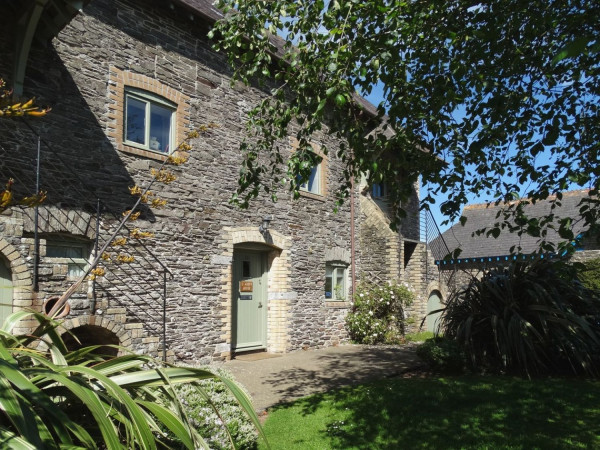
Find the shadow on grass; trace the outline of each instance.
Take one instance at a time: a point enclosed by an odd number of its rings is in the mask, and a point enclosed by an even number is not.
[[[317,395],[275,408],[270,415],[265,427],[273,448],[392,449],[429,448],[433,449],[478,448],[552,449],[557,448],[600,448],[600,383],[578,380],[527,380],[497,377],[458,377],[422,379],[391,379]]]

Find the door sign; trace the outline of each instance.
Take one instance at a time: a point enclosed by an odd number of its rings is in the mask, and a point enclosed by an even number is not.
[[[240,293],[241,292],[253,292],[253,281],[240,281],[239,286]]]

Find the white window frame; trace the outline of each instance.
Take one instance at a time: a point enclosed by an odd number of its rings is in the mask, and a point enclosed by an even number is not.
[[[90,256],[90,243],[73,240],[62,240],[59,238],[46,238],[46,259],[50,262],[58,264],[67,264],[67,276],[70,278],[80,277],[85,271],[89,263],[88,259]],[[48,247],[56,247],[68,249],[78,248],[82,250],[82,257],[54,256],[48,256]]]
[[[348,269],[348,264],[338,261],[327,261],[326,264],[326,268],[325,275],[327,280],[327,271],[330,267],[332,270],[332,274],[331,278],[332,282],[332,289],[330,298],[327,295],[327,291],[324,292],[325,297],[326,301],[338,302],[342,302],[346,301],[348,293],[347,287]],[[337,283],[337,279],[338,271],[342,271],[342,296],[338,297]]]
[[[177,105],[169,100],[147,91],[127,86],[125,89],[125,96],[123,108],[123,143],[126,145],[146,150],[155,153],[167,155],[173,153],[174,148],[176,117]],[[150,144],[150,112],[152,104],[171,110],[171,116],[169,134],[169,147],[167,151],[155,150],[151,149]],[[144,123],[145,127],[144,138],[144,145],[134,141],[127,140],[127,128],[128,122],[127,115],[129,98],[137,100],[145,103],[145,114]]]

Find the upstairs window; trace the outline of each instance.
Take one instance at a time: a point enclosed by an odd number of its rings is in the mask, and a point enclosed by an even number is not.
[[[386,196],[387,194],[387,186],[383,183],[374,183],[372,186],[371,192],[372,198],[382,198]]]
[[[304,179],[298,176],[297,180],[299,185],[299,191],[300,195],[322,201],[324,201],[327,193],[326,185],[327,169],[327,157],[323,153],[319,145],[312,142],[309,144],[311,148],[306,150],[316,157],[312,159],[315,163],[312,168],[306,179]],[[297,151],[299,147],[299,141],[294,137],[290,137],[290,143],[292,151]]]
[[[124,143],[139,148],[156,152],[168,154],[172,152],[174,136],[175,116],[177,105],[155,94],[138,89],[127,87],[125,91],[125,114]]]
[[[327,262],[326,265],[325,292],[325,298],[329,301],[346,301],[346,279],[347,265],[340,262]]]
[[[300,190],[306,192],[318,195],[322,195],[321,188],[322,181],[321,178],[321,162],[312,167],[308,180],[300,185]]]

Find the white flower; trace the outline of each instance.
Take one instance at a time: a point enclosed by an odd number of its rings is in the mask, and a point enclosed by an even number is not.
[[[373,311],[369,311],[369,315],[372,316],[373,315]]]
[[[364,297],[364,294],[362,293],[359,294],[360,297]]]

